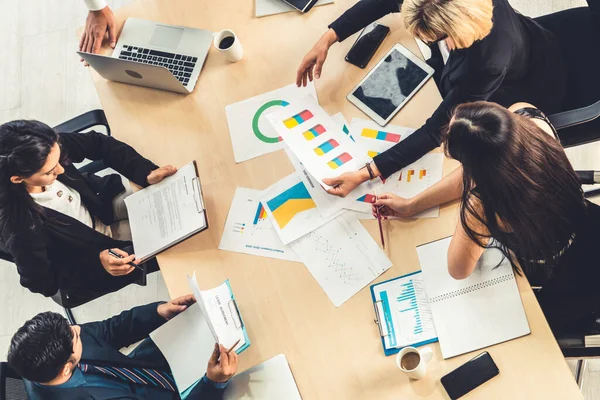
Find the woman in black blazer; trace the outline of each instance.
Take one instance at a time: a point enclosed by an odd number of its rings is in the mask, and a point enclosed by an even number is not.
[[[130,241],[113,239],[109,226],[115,221],[113,199],[125,190],[120,176],[115,174],[101,177],[91,174],[82,174],[72,163],[86,159],[101,160],[133,182],[142,187],[159,182],[165,177],[173,174],[177,170],[170,166],[159,168],[127,145],[112,138],[96,132],[82,133],[57,133],[42,122],[18,120],[0,125],[0,242],[16,263],[22,285],[31,291],[52,297],[59,289],[66,290],[73,296],[82,295],[87,296],[116,290],[140,278],[140,270],[126,263],[139,261],[121,250],[132,245]],[[119,259],[108,254],[109,248],[125,257]]]
[[[531,19],[516,12],[506,0],[404,0],[361,0],[330,25],[328,31],[304,58],[297,73],[297,85],[304,85],[314,77],[319,78],[329,47],[337,41],[342,41],[363,27],[389,13],[401,11],[407,29],[416,37],[430,45],[433,56],[429,62],[436,70],[435,79],[444,101],[420,129],[389,150],[378,155],[369,166],[358,171],[344,174],[337,178],[324,181],[328,185],[336,187],[329,193],[344,196],[361,183],[375,176],[387,177],[420,158],[426,153],[440,145],[440,133],[443,127],[448,124],[450,111],[459,104],[482,100],[495,102],[506,107],[519,101],[525,101],[536,105],[544,112],[548,114],[560,111],[565,92],[566,73],[557,41],[554,36]],[[450,53],[447,63],[443,64],[438,46],[439,41],[444,41]]]

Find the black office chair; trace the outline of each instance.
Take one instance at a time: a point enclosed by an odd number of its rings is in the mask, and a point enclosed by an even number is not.
[[[548,117],[557,130],[563,147],[570,147],[600,140],[600,78],[600,52],[597,47],[600,42],[600,0],[587,0],[589,7],[579,7],[539,17],[536,21],[555,34],[558,39],[567,69],[567,91],[563,111]],[[582,388],[587,359],[600,356],[600,346],[593,344],[594,337],[600,339],[600,316],[590,317],[590,323],[578,332],[556,338],[565,357],[578,360],[575,376],[578,384]],[[600,171],[577,171],[583,184],[600,183]],[[600,191],[586,192],[586,197],[596,194]]]
[[[106,130],[109,137],[111,135],[111,131],[103,110],[98,109],[83,114],[54,127],[57,132],[78,133],[93,127],[103,126]],[[98,293],[93,295],[77,294],[70,293],[69,290],[60,289],[51,299],[64,308],[65,313],[70,323],[75,324],[76,322],[71,309],[87,303],[108,293]],[[81,172],[93,174],[106,169],[104,162],[100,160],[98,161],[93,161],[79,168]],[[4,245],[0,241],[0,258],[9,262],[14,262],[13,258]],[[145,276],[144,279],[137,283],[145,285]]]
[[[0,400],[27,400],[28,398],[22,378],[5,362],[1,362],[0,365]]]

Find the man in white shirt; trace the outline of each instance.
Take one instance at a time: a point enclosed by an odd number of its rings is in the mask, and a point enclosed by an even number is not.
[[[84,31],[81,36],[79,44],[79,50],[90,53],[98,53],[104,39],[108,33],[109,44],[113,49],[116,44],[118,36],[116,29],[114,16],[112,11],[105,0],[84,0],[89,10]],[[82,63],[85,60],[81,59]]]

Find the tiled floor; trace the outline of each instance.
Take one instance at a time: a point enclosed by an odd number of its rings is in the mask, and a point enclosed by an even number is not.
[[[101,107],[87,69],[82,67],[75,52],[77,46],[76,29],[84,23],[87,12],[82,0],[0,0],[0,35],[2,43],[0,50],[0,123],[19,118],[35,118],[54,125],[89,110]],[[60,308],[50,300],[38,295],[32,294],[20,286],[14,265],[0,261],[0,360],[4,360],[10,338],[14,332],[25,320],[38,312],[51,310],[60,312]],[[160,274],[152,274],[146,287],[131,286],[117,293],[109,295],[74,310],[75,317],[80,322],[103,319],[135,305],[168,298],[168,294]],[[525,15],[536,16],[572,7],[585,5],[585,0],[512,0],[511,4]],[[569,156],[577,169],[600,167],[600,144],[569,150]],[[600,399],[600,360],[589,364],[584,391],[586,400]],[[132,0],[108,0],[114,9]]]

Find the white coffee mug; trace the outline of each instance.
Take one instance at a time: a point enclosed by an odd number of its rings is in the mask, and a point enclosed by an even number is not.
[[[213,44],[217,50],[225,55],[228,61],[232,62],[236,62],[240,60],[243,56],[243,49],[240,42],[238,37],[236,36],[234,32],[228,29],[226,29],[219,32],[213,34]],[[227,38],[229,37],[233,38],[233,43],[229,47],[225,49],[221,49],[219,45],[223,39]]]
[[[427,368],[427,364],[431,359],[433,355],[433,350],[429,347],[425,347],[420,350],[416,348],[412,347],[405,347],[398,353],[396,359],[396,363],[399,369],[406,374],[409,378],[417,380],[422,378],[425,376]],[[402,358],[409,353],[416,353],[419,357],[419,362],[414,368],[409,370],[402,367],[401,362]]]

